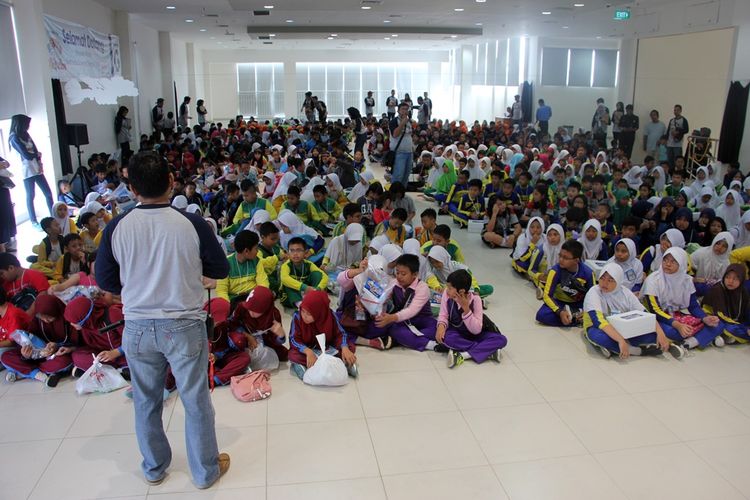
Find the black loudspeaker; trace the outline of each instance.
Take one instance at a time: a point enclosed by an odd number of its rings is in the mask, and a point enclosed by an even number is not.
[[[80,123],[70,123],[66,125],[67,140],[69,145],[78,147],[80,146],[89,144],[87,129],[87,125]]]

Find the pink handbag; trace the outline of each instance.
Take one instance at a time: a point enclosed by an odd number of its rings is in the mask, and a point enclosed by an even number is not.
[[[265,399],[271,396],[272,391],[270,383],[270,373],[264,369],[238,376],[231,377],[230,384],[231,391],[237,400],[244,402],[251,402]]]

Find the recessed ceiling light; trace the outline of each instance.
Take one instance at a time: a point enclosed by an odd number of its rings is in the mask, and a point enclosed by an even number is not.
[[[288,23],[292,23],[295,21],[291,19],[288,19],[284,22]]]
[[[562,26],[563,29],[567,29],[570,27],[568,26]]]
[[[264,8],[267,9],[272,9],[275,7],[272,5],[265,5]]]
[[[185,22],[188,23],[192,23],[195,21],[192,19],[185,19]]]
[[[463,12],[464,10],[464,8],[454,8],[454,11],[459,12]]]
[[[580,3],[574,3],[574,7],[584,7],[585,5],[586,4]]]
[[[392,38],[388,37],[384,37],[384,40],[389,40]]]
[[[392,34],[391,36],[395,38],[399,36],[398,34]]]
[[[206,32],[207,30],[206,28],[202,28],[198,31],[202,32]]]
[[[277,35],[275,34],[270,34],[267,36],[271,37],[275,37]]]
[[[480,22],[479,22],[474,24],[477,26],[481,26],[484,24]]]
[[[457,35],[451,35],[451,38],[457,38]]]
[[[551,11],[542,11],[542,15],[551,15]]]
[[[165,9],[170,10],[175,10],[176,8],[175,6],[171,5],[165,7],[167,8]]]
[[[326,38],[329,40],[333,40],[334,38],[335,37],[330,36]]]
[[[383,23],[390,23],[393,21],[389,20],[384,20]]]
[[[370,10],[371,8],[371,6],[362,6],[361,9],[364,10]]]
[[[484,3],[487,1],[485,0],[476,0],[477,3]]]
[[[600,39],[603,37],[599,36],[596,36],[596,39]]]
[[[334,33],[333,33],[329,36],[333,37],[337,37],[338,35]]]

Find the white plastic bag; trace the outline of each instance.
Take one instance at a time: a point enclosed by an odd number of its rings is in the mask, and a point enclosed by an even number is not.
[[[316,336],[321,352],[313,367],[307,369],[303,377],[303,383],[315,386],[342,386],[348,384],[348,375],[346,367],[343,361],[325,352],[325,334],[320,334]]]
[[[269,370],[269,371],[278,369],[279,365],[279,358],[275,351],[259,342],[257,347],[250,352],[251,361],[250,366],[253,371],[265,370]]]
[[[386,260],[380,255],[374,255],[368,258],[368,266],[367,270],[353,278],[354,283],[360,297],[362,304],[371,315],[376,316],[382,313],[396,283],[395,278],[389,275],[386,269]]]
[[[76,390],[79,395],[90,393],[106,393],[114,391],[127,386],[127,382],[118,371],[114,367],[103,364],[95,358],[92,365],[81,377],[76,383]]]

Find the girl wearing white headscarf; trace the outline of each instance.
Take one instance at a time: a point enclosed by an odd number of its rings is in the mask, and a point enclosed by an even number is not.
[[[629,188],[637,191],[642,183],[642,177],[644,174],[644,168],[639,166],[633,166],[624,174],[623,179],[625,179],[628,184]]]
[[[723,324],[717,316],[707,315],[702,309],[698,302],[692,278],[687,274],[688,266],[688,255],[682,248],[672,247],[665,252],[661,267],[646,278],[641,294],[647,309],[654,314],[668,338],[688,349],[696,347],[704,347],[710,344],[720,347],[724,345],[722,336]]]
[[[638,256],[635,242],[629,238],[621,238],[615,245],[614,250],[614,254],[607,262],[619,265],[623,272],[623,279],[621,284],[626,288],[634,292],[638,292],[641,289],[644,278],[643,265]]]
[[[469,181],[476,179],[480,180],[484,180],[486,175],[480,166],[478,159],[475,155],[471,155],[468,159],[467,168],[469,172]]]
[[[742,216],[739,224],[728,229],[734,238],[736,248],[740,248],[750,246],[750,211],[746,211]]]
[[[491,173],[492,169],[492,162],[490,158],[486,156],[482,158],[481,158],[479,162],[480,166],[481,169],[484,174],[483,180]]]
[[[395,271],[395,262],[403,253],[403,249],[399,246],[391,243],[387,243],[389,244],[384,245],[378,254],[384,257],[387,263],[387,270],[390,275],[393,275]]]
[[[696,171],[696,176],[691,186],[690,185],[694,197],[698,197],[706,182],[710,180],[709,172],[707,168],[701,165]]]
[[[111,220],[111,216],[107,213],[105,208],[98,201],[94,201],[85,205],[80,211],[78,217],[80,219],[82,215],[89,212],[95,214],[97,218],[97,222],[99,227],[99,230],[103,230],[107,223]],[[187,201],[185,197],[181,197],[183,198]],[[185,209],[187,206],[185,204]]]
[[[296,236],[305,237],[314,242],[321,238],[315,230],[305,225],[294,213],[286,209],[279,214],[276,222],[280,230],[280,240],[282,248],[287,249],[289,240]],[[310,245],[308,242],[308,247],[312,247],[315,252],[323,245]]]
[[[218,234],[218,226],[215,220],[210,217],[206,217],[205,219],[211,228],[213,233],[215,236],[221,248],[226,255],[228,254],[224,239]]]
[[[661,268],[662,260],[664,254],[669,248],[676,247],[684,250],[686,243],[682,232],[678,229],[674,228],[670,228],[661,235],[659,239],[659,244],[649,247],[640,257],[644,270],[648,272],[654,272]]]
[[[69,216],[69,208],[65,202],[59,201],[53,205],[51,215],[58,223],[60,225],[61,231],[60,237],[62,238],[68,234],[74,233],[78,233],[78,229],[73,220]]]
[[[260,236],[260,227],[263,223],[271,221],[270,213],[267,210],[259,209],[254,212],[252,217],[246,227],[246,229],[256,233]]]
[[[707,182],[701,189],[697,196],[693,199],[694,210],[698,211],[702,210],[706,208],[710,208],[714,209],[717,205],[717,198],[716,193],[713,187]]]
[[[535,160],[530,163],[528,171],[532,178],[532,184],[535,184],[539,178],[542,172],[543,162]]]
[[[344,234],[333,238],[328,245],[322,265],[322,269],[328,271],[330,275],[336,275],[340,272],[353,266],[358,265],[362,258],[363,254],[363,249],[364,229],[362,225],[357,223],[352,223],[347,226]]]
[[[661,166],[657,166],[652,169],[650,174],[654,181],[653,189],[657,196],[663,196],[666,185],[666,175],[663,168]]]
[[[185,212],[190,213],[202,215],[200,206],[196,204],[189,204],[186,209]]]
[[[595,219],[589,219],[584,225],[581,234],[577,240],[583,245],[584,249],[582,260],[604,260],[608,259],[608,251],[606,243],[602,240],[602,234],[601,225],[599,221]]]
[[[179,210],[183,210],[183,211],[187,209],[189,203],[186,197],[182,195],[177,195],[172,201],[171,205]]]
[[[274,205],[278,204],[279,208],[286,199],[288,188],[296,182],[297,178],[296,174],[292,172],[286,172],[282,177],[277,186],[273,194],[272,199]],[[277,202],[276,200],[282,196],[284,197],[281,201]]]
[[[545,227],[544,220],[540,217],[532,217],[528,223],[525,231],[517,240],[515,249],[512,254],[512,260],[511,264],[514,270],[522,274],[526,274],[532,262],[532,257],[536,248],[543,246],[546,240],[544,235]]]
[[[734,239],[729,232],[724,231],[717,234],[714,238],[710,246],[700,248],[691,255],[691,259],[695,273],[693,280],[698,296],[704,296],[714,284],[720,282],[726,270],[730,263],[729,257],[734,245]]]
[[[264,190],[263,197],[267,198],[271,198],[276,188],[276,177],[273,171],[267,171],[263,174],[264,186]]]
[[[361,175],[358,183],[354,186],[352,188],[348,196],[347,197],[350,202],[355,203],[362,197],[366,194],[367,190],[374,179],[374,175],[372,171],[366,169]]]
[[[426,282],[429,272],[429,264],[426,257],[421,254],[421,246],[419,241],[415,238],[411,238],[404,241],[403,248],[403,253],[405,254],[414,255],[418,257],[420,263],[419,274],[419,279]]]
[[[309,203],[311,203],[315,200],[313,191],[315,187],[321,185],[325,185],[325,179],[319,176],[312,177],[303,190],[300,199]]]
[[[684,355],[684,351],[677,346],[672,347],[660,325],[656,323],[654,332],[627,339],[610,324],[606,318],[611,315],[634,311],[644,311],[645,309],[638,299],[624,284],[624,274],[622,268],[615,263],[608,263],[601,271],[598,284],[589,289],[584,300],[584,327],[587,340],[607,358],[616,353],[623,360],[631,355],[640,356],[651,356],[660,355],[668,349],[677,359]]]
[[[730,189],[725,192],[722,196],[722,202],[716,209],[716,216],[722,218],[725,222],[727,227],[729,228],[737,226],[740,222],[741,218],[741,207],[742,199],[740,195],[737,191]]]
[[[380,253],[382,249],[385,245],[390,244],[390,241],[386,235],[380,235],[375,237],[370,241],[369,246],[369,256],[376,255]]]
[[[346,195],[343,187],[339,179],[339,175],[335,173],[331,173],[326,175],[326,187],[328,191],[328,196],[332,199],[338,203],[346,202]]]
[[[559,256],[564,240],[565,233],[563,228],[560,224],[554,223],[546,229],[544,242],[540,245],[536,245],[536,250],[532,256],[532,263],[528,273],[534,283],[537,287],[537,297],[540,301],[542,291],[539,287],[543,285],[546,280],[547,271],[559,263]]]
[[[452,260],[450,255],[446,249],[438,245],[433,245],[428,254],[428,261],[430,270],[427,282],[428,286],[433,290],[438,291],[443,291],[448,276],[455,270],[463,269],[471,274],[470,269],[464,264]],[[475,277],[472,274],[472,289],[476,291],[483,300],[494,292],[494,287],[490,285],[479,285]]]

